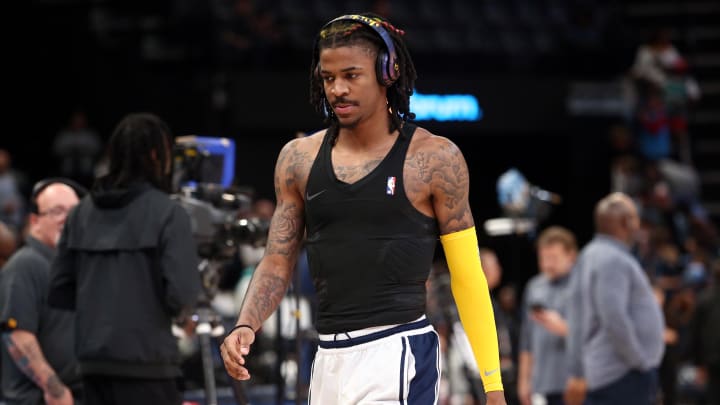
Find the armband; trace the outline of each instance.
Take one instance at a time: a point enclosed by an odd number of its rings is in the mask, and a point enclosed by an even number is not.
[[[447,261],[451,279],[451,288],[462,324],[470,342],[478,367],[485,391],[499,391],[503,390],[501,375],[497,333],[493,310],[486,278],[482,269],[479,254],[477,237],[474,226],[464,230],[440,236],[441,241]]]

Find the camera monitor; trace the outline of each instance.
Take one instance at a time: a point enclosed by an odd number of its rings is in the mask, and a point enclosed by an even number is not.
[[[218,184],[225,188],[231,187],[235,169],[235,141],[229,138],[188,135],[175,138],[176,162],[180,161],[190,173],[184,180],[190,183],[207,183]]]

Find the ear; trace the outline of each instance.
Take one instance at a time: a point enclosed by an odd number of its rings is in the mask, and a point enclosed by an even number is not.
[[[632,216],[628,215],[624,215],[620,220],[620,227],[621,225],[623,231],[629,233],[630,233],[633,228],[633,220]]]
[[[28,217],[28,221],[31,226],[33,226],[37,224],[41,216],[35,213],[30,213]]]
[[[629,219],[627,215],[621,215],[617,220],[617,222],[618,226],[624,230],[628,229],[629,221]]]

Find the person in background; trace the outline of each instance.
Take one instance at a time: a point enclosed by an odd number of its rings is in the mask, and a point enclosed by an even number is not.
[[[171,328],[174,319],[186,315],[193,309],[201,290],[197,251],[188,214],[179,203],[169,198],[172,141],[170,129],[161,119],[151,113],[128,114],[116,126],[109,142],[109,173],[97,181],[90,193],[68,217],[52,267],[48,303],[53,307],[74,311],[77,315],[77,353],[87,405],[151,404],[156,405],[180,405],[182,398],[176,380],[181,374],[178,345]]]
[[[86,112],[82,109],[76,109],[70,116],[67,127],[58,132],[53,142],[52,151],[58,161],[60,173],[64,176],[75,180],[89,187],[94,179],[95,165],[102,148],[102,140],[96,131],[89,126]]]
[[[10,153],[6,150],[0,148],[0,222],[4,222],[8,226],[16,232],[20,232],[24,221],[25,209],[18,182],[18,180],[11,169],[11,158]]]
[[[513,287],[509,285],[501,287],[503,268],[495,251],[486,247],[480,247],[479,252],[483,271],[486,277],[491,296],[491,300],[495,316],[495,322],[498,338],[498,343],[500,358],[500,365],[502,377],[505,387],[505,397],[509,404],[517,403],[515,390],[517,370],[515,359],[516,344],[514,340],[518,334],[513,335],[514,318],[511,310],[507,312],[503,304],[506,303],[508,290]],[[485,398],[483,392],[474,392],[475,397],[484,402]],[[483,387],[481,379],[471,375],[470,377],[478,380],[478,384],[473,384],[472,387]]]
[[[19,246],[18,245],[17,237],[14,231],[4,223],[0,221],[0,271],[7,261],[9,259]]]
[[[0,279],[0,322],[2,326],[2,394],[8,404],[25,404],[29,405],[52,404],[69,405],[82,398],[82,384],[76,369],[75,342],[75,319],[72,313],[51,308],[47,301],[51,263],[56,253],[56,247],[68,213],[78,202],[78,193],[84,192],[79,185],[64,179],[49,179],[36,183],[31,198],[31,213],[29,219],[29,232],[24,246],[14,254],[4,266]]]
[[[520,347],[520,356],[518,378],[518,391],[522,405],[531,405],[531,395],[541,395],[548,405],[562,405],[564,387],[568,376],[560,371],[548,372],[546,370],[564,370],[567,364],[566,351],[568,291],[571,271],[577,257],[577,244],[573,233],[563,227],[553,226],[544,230],[537,239],[537,251],[539,274],[530,279],[524,291]]]
[[[692,360],[697,368],[698,380],[699,385],[706,387],[706,404],[720,404],[720,259],[716,259],[712,266],[713,285],[699,297],[693,317],[690,330],[691,340]]]
[[[571,279],[571,292],[567,342],[568,350],[569,377],[566,385],[565,402],[569,405],[580,405],[587,394],[587,405],[610,404],[654,404],[658,393],[657,370],[664,352],[664,321],[661,309],[646,274],[630,251],[640,226],[639,216],[634,202],[627,195],[615,192],[602,199],[595,207],[595,236],[581,252]]]

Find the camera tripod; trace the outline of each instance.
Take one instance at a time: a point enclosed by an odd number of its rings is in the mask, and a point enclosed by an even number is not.
[[[310,304],[303,299],[299,289],[299,271],[296,271],[282,304],[275,313],[275,331],[273,349],[278,357],[272,373],[277,382],[275,399],[277,404],[285,403],[288,394],[293,396],[296,404],[301,404],[304,390],[301,383],[299,366],[308,358],[303,354],[302,345],[314,340],[312,328],[306,331],[308,325],[302,325],[301,318],[310,314]],[[202,364],[202,376],[204,384],[205,405],[218,405],[218,392],[216,384],[216,363],[213,353],[213,344],[219,345],[227,332],[222,322],[223,318],[211,305],[217,289],[219,276],[217,263],[209,259],[203,259],[198,267],[201,275],[203,287],[196,306],[191,316],[194,326],[194,334],[198,340],[198,350]],[[244,383],[229,378],[233,394],[237,403],[242,405],[249,404]],[[294,349],[297,368],[283,372],[283,361]],[[294,348],[290,349],[287,343],[294,341]]]
[[[218,338],[222,339],[225,334],[225,329],[221,322],[221,318],[207,302],[202,302],[196,309],[195,313],[192,315],[192,319],[195,324],[195,334],[198,339],[203,374],[205,405],[218,405],[218,395],[216,382],[215,365],[213,354],[213,344],[219,344]],[[237,403],[241,405],[249,404],[245,391],[240,382],[231,379],[231,387]]]
[[[190,318],[194,324],[194,332],[198,340],[204,386],[205,405],[218,405],[218,395],[216,383],[215,364],[213,353],[213,344],[219,345],[218,338],[222,339],[226,332],[221,320],[221,316],[212,308],[211,301],[217,290],[219,275],[216,263],[211,260],[203,259],[198,266],[202,282],[202,289],[196,306]],[[249,403],[243,388],[238,381],[231,380],[231,388],[238,404],[244,405]]]

